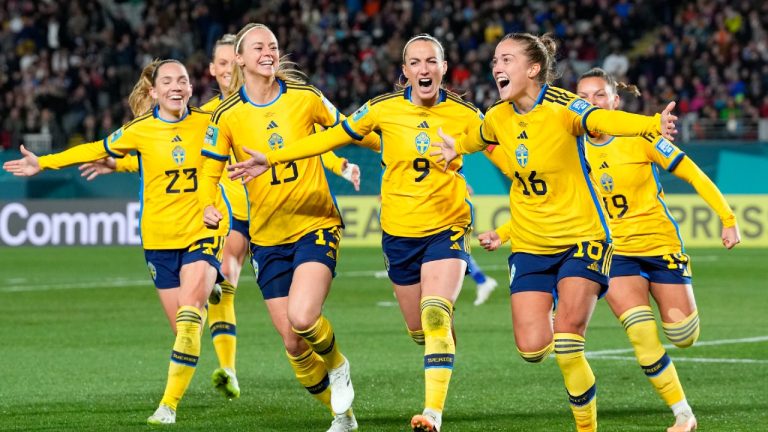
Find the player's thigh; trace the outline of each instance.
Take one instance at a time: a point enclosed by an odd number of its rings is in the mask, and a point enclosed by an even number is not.
[[[650,286],[648,280],[641,276],[636,276],[627,276],[611,277],[609,281],[609,288],[605,298],[609,306],[616,317],[618,317],[631,308],[643,305],[650,306],[649,293]]]
[[[691,284],[675,284],[651,282],[651,293],[657,303],[660,315],[663,322],[671,323],[681,321],[692,314],[696,309],[696,304],[692,286]]]
[[[408,285],[401,285],[393,284],[393,289],[399,305],[403,317],[409,330],[414,331],[422,329],[420,312],[421,290],[421,283]]]
[[[421,269],[421,293],[422,297],[431,296],[437,296],[445,298],[454,304],[460,292],[467,267],[467,261],[457,258],[448,258],[423,263]]]
[[[307,345],[302,338],[297,335],[293,332],[291,323],[288,318],[288,297],[278,297],[276,298],[265,299],[265,304],[274,327],[277,331],[283,341],[285,348],[291,355],[296,356],[306,351]]]
[[[208,262],[200,260],[184,264],[181,268],[180,273],[181,284],[178,297],[179,305],[190,305],[202,310],[205,305],[218,276],[218,270]]]
[[[515,341],[519,351],[530,352],[537,351],[551,343],[553,334],[552,323],[552,317],[553,297],[551,293],[540,291],[523,291],[514,293],[510,297],[510,303]]]
[[[247,238],[239,231],[231,230],[225,241],[224,246],[221,269],[224,276],[232,285],[237,286],[245,257],[248,251],[249,243]]]
[[[288,317],[295,329],[304,330],[312,326],[320,316],[325,299],[329,292],[333,275],[330,268],[326,264],[318,262],[305,262],[295,268],[288,298]]]
[[[597,300],[602,288],[598,282],[582,277],[564,277],[557,284],[558,300],[557,312],[554,321],[554,331],[560,333],[575,333],[583,336],[590,318],[594,310]]]

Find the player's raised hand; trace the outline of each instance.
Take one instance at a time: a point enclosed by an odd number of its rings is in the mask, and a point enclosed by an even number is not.
[[[203,221],[206,227],[211,229],[215,229],[219,227],[219,222],[223,219],[223,215],[218,209],[210,205],[205,208],[203,214]]]
[[[354,188],[357,193],[360,189],[361,176],[361,172],[359,166],[353,163],[348,162],[345,158],[342,166],[342,170],[341,174],[343,178],[352,183]]]
[[[243,146],[243,151],[250,155],[250,159],[230,165],[226,168],[230,171],[229,178],[233,180],[242,178],[245,183],[256,177],[266,172],[269,168],[268,162],[266,156],[262,153]]]
[[[20,150],[23,157],[20,159],[8,161],[3,164],[3,169],[15,176],[19,176],[26,177],[35,175],[41,171],[38,160],[38,157],[33,153],[27,150],[24,145],[20,145]]]
[[[661,133],[664,137],[670,141],[674,141],[674,137],[677,133],[675,122],[679,118],[671,113],[677,104],[673,101],[668,104],[661,114]]]
[[[451,162],[459,156],[455,148],[455,138],[443,132],[442,128],[438,128],[437,134],[444,140],[441,142],[432,143],[432,147],[436,147],[441,150],[430,153],[430,156],[439,156],[435,163],[446,162],[443,171],[447,170]]]
[[[110,157],[105,157],[105,158],[92,162],[80,165],[78,169],[81,171],[81,177],[85,177],[88,182],[100,175],[109,174],[115,172],[116,168],[116,162],[114,158]]]
[[[492,230],[481,234],[478,237],[481,245],[485,250],[490,251],[494,251],[498,249],[502,244],[501,238],[496,231]]]
[[[731,249],[735,246],[740,243],[741,239],[739,230],[737,224],[732,227],[723,227],[722,232],[722,243],[727,249]]]

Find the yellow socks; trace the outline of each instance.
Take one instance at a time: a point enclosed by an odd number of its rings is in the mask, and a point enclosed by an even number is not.
[[[331,400],[331,392],[329,386],[329,379],[323,359],[310,348],[306,352],[295,357],[286,352],[289,362],[293,369],[297,380],[306,388],[308,392],[325,406],[328,410],[332,412],[330,400]]]
[[[424,366],[425,370],[425,408],[439,412],[443,411],[454,364],[455,346],[451,331],[452,315],[452,303],[444,298],[436,296],[428,296],[421,299],[421,319],[425,342]]]
[[[700,333],[698,311],[693,311],[690,315],[681,321],[673,323],[662,323],[663,330],[668,340],[679,348],[684,348],[692,346],[698,338]]]
[[[321,356],[328,370],[335,369],[343,364],[344,358],[341,354],[335,341],[335,336],[331,324],[322,314],[315,323],[309,329],[302,331],[293,328],[292,330],[306,341],[314,351]]]
[[[409,328],[408,332],[410,336],[417,345],[425,345],[425,336],[424,331],[420,329],[418,330],[410,330]]]
[[[234,299],[236,288],[227,281],[223,281],[220,285],[222,289],[222,296],[218,305],[209,304],[209,322],[211,335],[214,348],[218,358],[220,367],[235,371],[236,342],[236,321],[234,305]]]
[[[586,359],[584,352],[584,338],[578,334],[566,333],[554,333],[555,357],[563,375],[567,391],[578,432],[597,431],[597,414],[595,377]]]
[[[543,361],[551,354],[554,349],[554,343],[550,341],[550,344],[538,351],[532,352],[525,352],[518,350],[518,352],[522,358],[526,361],[530,363],[539,363]]]
[[[642,369],[658,393],[670,407],[684,400],[685,396],[674,365],[668,356],[659,339],[657,325],[650,306],[645,305],[632,308],[623,313],[619,318],[625,330],[634,349],[636,357]]]
[[[200,352],[201,343],[200,336],[202,324],[201,311],[193,306],[182,306],[177,310],[176,321],[177,333],[171,357],[168,374],[168,378],[161,404],[166,405],[176,411],[178,403],[183,396],[194,374]]]

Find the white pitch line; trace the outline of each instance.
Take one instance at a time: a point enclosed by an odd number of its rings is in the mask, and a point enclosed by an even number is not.
[[[30,292],[41,291],[60,290],[86,288],[85,289],[118,287],[143,286],[152,285],[150,281],[146,280],[102,280],[102,281],[70,283],[49,284],[31,285],[13,285],[0,287],[0,293],[5,292],[9,293],[16,292]]]
[[[676,363],[683,362],[706,363],[727,363],[732,364],[736,363],[749,364],[768,364],[768,360],[750,359],[713,358],[676,357],[672,360]],[[634,357],[626,356],[601,355],[597,356],[587,356],[592,360],[618,360],[635,362],[638,360]]]
[[[768,341],[768,336],[760,336],[755,337],[736,339],[727,339],[707,341],[697,341],[694,346],[696,347],[701,346],[714,346],[730,344],[763,342]],[[616,349],[587,352],[587,356],[602,356],[616,354],[630,353],[634,352],[634,348],[626,348],[624,349]],[[668,349],[677,349],[676,346],[669,344],[665,344],[664,347]]]

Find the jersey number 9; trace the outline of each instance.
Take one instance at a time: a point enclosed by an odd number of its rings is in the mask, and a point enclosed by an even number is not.
[[[413,161],[413,169],[421,174],[417,177],[415,179],[416,182],[421,182],[430,172],[430,167],[429,169],[430,161],[425,158],[418,158]]]

